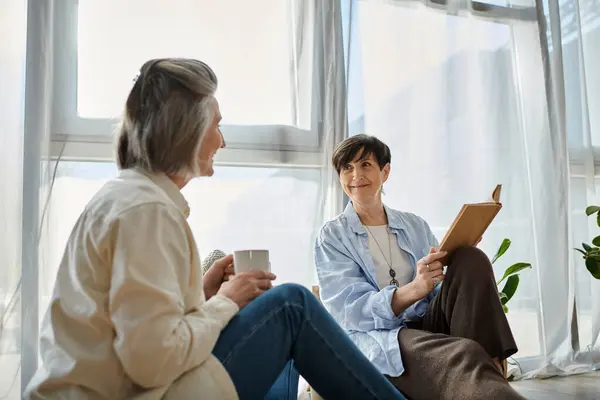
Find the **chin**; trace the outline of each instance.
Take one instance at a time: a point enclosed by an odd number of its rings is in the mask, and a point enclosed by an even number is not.
[[[376,196],[372,193],[365,193],[367,192],[362,193],[361,194],[359,190],[358,194],[357,192],[352,193],[349,197],[354,201],[361,203],[368,203],[372,201],[375,197]]]
[[[204,169],[200,171],[200,176],[203,177],[210,177],[214,175],[214,170],[211,166],[210,168]]]
[[[204,161],[200,163],[199,168],[199,176],[204,177],[210,177],[214,175],[214,171],[213,164],[212,160],[210,161]]]

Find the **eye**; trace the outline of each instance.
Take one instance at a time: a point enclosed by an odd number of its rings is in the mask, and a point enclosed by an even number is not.
[[[353,167],[349,164],[345,164],[343,167],[343,170],[347,171],[351,169]]]
[[[371,166],[371,162],[367,161],[364,161],[362,164],[363,167],[369,167]]]

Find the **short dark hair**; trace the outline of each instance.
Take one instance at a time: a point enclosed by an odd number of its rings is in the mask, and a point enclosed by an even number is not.
[[[376,137],[364,134],[359,134],[346,139],[337,145],[332,157],[332,163],[339,176],[343,167],[354,160],[360,154],[359,161],[368,158],[372,153],[377,161],[380,169],[391,162],[391,153],[389,147]]]

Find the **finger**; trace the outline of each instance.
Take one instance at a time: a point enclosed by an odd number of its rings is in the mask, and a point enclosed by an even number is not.
[[[442,272],[444,271],[439,269],[437,270],[427,271],[422,274],[423,278],[426,279],[432,279],[436,277],[443,276],[445,276],[446,275]]]
[[[432,277],[441,277],[439,276],[445,277],[445,275],[442,270],[436,270],[432,272]]]
[[[447,255],[447,251],[441,251],[443,252],[439,252],[431,253],[422,258],[422,262],[425,264],[432,264],[433,262],[443,258]]]
[[[227,267],[223,274],[223,279],[236,275],[235,272],[232,267]]]
[[[429,254],[435,253],[437,252],[437,248],[435,247],[430,247],[429,252]]]
[[[251,271],[247,272],[248,275],[253,278],[258,280],[263,279],[275,280],[276,279],[276,275],[268,271],[260,270],[253,270],[255,271]]]
[[[436,255],[440,253],[438,252],[434,253],[430,253],[429,255],[425,256],[418,261],[417,264],[417,270],[421,270],[424,269],[427,271],[429,271],[433,269],[438,269],[441,264],[441,262],[434,259],[432,258]]]
[[[439,261],[435,261],[430,264],[429,265],[429,270],[431,271],[443,269],[443,264]]]
[[[233,264],[233,256],[234,255],[230,254],[224,257],[217,260],[213,263],[213,267],[218,267],[223,269],[227,267],[228,266]]]
[[[224,270],[224,274],[226,274],[233,275],[235,272],[233,263],[227,265]]]
[[[259,289],[263,290],[267,290],[272,288],[272,280],[268,279],[258,279],[260,280],[256,280],[256,285]]]

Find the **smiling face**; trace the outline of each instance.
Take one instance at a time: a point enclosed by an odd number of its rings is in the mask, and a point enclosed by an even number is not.
[[[364,149],[351,161],[343,165],[340,171],[339,176],[340,182],[344,191],[350,198],[354,202],[360,204],[368,204],[381,199],[381,191],[383,183],[387,181],[390,171],[390,163],[380,166],[372,153],[364,154]]]
[[[219,126],[222,117],[220,111],[218,102],[214,101],[214,107],[215,107],[213,120],[206,132],[202,140],[198,154],[198,163],[200,176],[212,176],[214,173],[213,162],[214,164],[214,157],[219,149],[225,147],[225,142]]]

